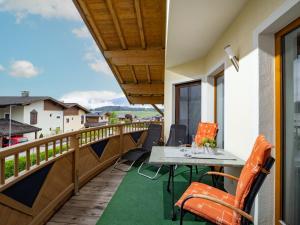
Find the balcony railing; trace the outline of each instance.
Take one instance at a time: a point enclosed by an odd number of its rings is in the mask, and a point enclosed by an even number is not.
[[[7,221],[3,224],[12,225],[17,216],[18,225],[27,224],[44,224],[49,218],[73,193],[77,193],[79,189],[83,185],[96,175],[113,164],[120,155],[141,143],[145,136],[148,127],[151,122],[139,122],[135,123],[111,125],[81,130],[58,135],[29,142],[5,148],[0,152],[0,207],[1,221]]]

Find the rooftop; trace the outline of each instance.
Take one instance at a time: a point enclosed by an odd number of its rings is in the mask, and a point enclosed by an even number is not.
[[[23,123],[13,120],[11,120],[11,135],[23,135],[21,134],[36,132],[41,130],[40,128]],[[0,136],[7,136],[9,135],[9,131],[10,121],[9,119],[0,119]]]
[[[28,105],[32,103],[40,101],[49,100],[55,103],[56,104],[58,104],[63,107],[66,108],[66,106],[61,102],[51,97],[47,96],[0,96],[0,107],[6,107],[12,105],[16,105],[23,106]]]

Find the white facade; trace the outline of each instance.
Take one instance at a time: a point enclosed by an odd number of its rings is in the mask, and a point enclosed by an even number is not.
[[[246,160],[251,152],[255,139],[260,134],[264,134],[275,146],[275,74],[274,63],[275,57],[274,48],[275,44],[274,39],[274,34],[300,16],[300,0],[290,0],[284,1],[280,0],[260,1],[254,0],[248,2],[241,10],[239,14],[225,30],[219,38],[205,55],[175,66],[167,67],[165,73],[164,111],[165,117],[165,137],[168,137],[170,125],[175,122],[175,84],[201,79],[202,88],[202,101],[201,120],[210,122],[214,121],[214,95],[213,78],[220,70],[224,70],[225,85],[224,90],[224,140],[225,150],[233,153],[242,159]],[[269,175],[256,199],[253,213],[255,217],[255,224],[263,224],[267,225],[274,224],[275,200],[275,168],[273,168],[271,175]],[[237,73],[224,51],[224,47],[229,44],[232,46],[234,52],[239,59],[240,69]],[[235,189],[233,182],[225,180],[225,188],[233,193]],[[172,38],[176,33],[172,28],[172,22],[168,21],[168,38]],[[172,11],[175,7],[170,0],[170,18],[179,14]],[[240,171],[226,168],[226,172],[238,176]],[[188,35],[184,42],[190,43]],[[167,48],[167,64],[168,60],[169,51]],[[194,20],[203,23],[202,19]],[[177,32],[183,32],[179,27]],[[275,155],[276,148],[271,154]]]
[[[64,132],[76,131],[77,130],[84,128],[84,124],[86,120],[85,118],[86,112],[84,110],[80,109],[78,111],[78,115],[65,115],[64,118]],[[83,116],[83,121],[82,119]]]
[[[45,137],[60,133],[63,131],[63,109],[59,110],[44,110],[44,101],[40,101],[34,102],[29,105],[21,106],[12,106],[12,119],[23,123],[30,124],[30,119],[30,112],[34,110],[37,111],[37,124],[31,124],[32,125],[43,130],[39,131],[37,137],[41,136]],[[5,114],[9,114],[11,108],[7,107],[5,108],[0,108],[0,118],[4,118]],[[29,134],[23,135],[32,141],[35,137],[34,133]]]

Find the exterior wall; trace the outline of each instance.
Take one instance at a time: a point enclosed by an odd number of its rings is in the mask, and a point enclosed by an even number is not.
[[[80,109],[76,111],[79,113],[76,115],[66,115],[66,113],[65,112],[64,121],[64,132],[75,131],[84,128],[85,118],[83,123],[81,123],[81,116],[85,116],[86,112]],[[69,123],[67,123],[67,119],[69,119]]]
[[[86,117],[86,122],[92,123],[96,123],[100,121],[99,118],[100,117]]]
[[[225,98],[224,127],[225,134],[224,139],[225,149],[246,160],[251,152],[254,141],[259,133],[265,134],[269,140],[275,144],[274,134],[275,130],[274,121],[274,43],[273,38],[275,33],[288,24],[292,19],[291,13],[285,21],[279,18],[299,1],[295,0],[286,1],[282,0],[268,0],[264,1],[256,0],[251,0],[246,5],[235,20],[228,28],[207,55],[203,58],[172,68],[168,68],[165,72],[165,134],[167,137],[170,124],[174,122],[175,114],[175,101],[174,84],[201,78],[202,82],[202,120],[211,121],[213,110],[213,103],[210,78],[221,65],[225,66],[224,75],[225,84],[224,91]],[[274,224],[274,209],[275,205],[274,188],[274,171],[266,181],[256,200],[253,212],[255,216],[255,224]],[[231,63],[225,55],[223,47],[229,44],[231,44],[234,53],[236,53],[240,64],[240,71],[237,73]],[[228,191],[234,192],[235,188],[232,182],[225,180],[225,186]],[[279,19],[277,27],[264,31],[269,26]],[[239,171],[225,168],[226,172],[238,175]],[[195,66],[197,61],[200,66]],[[267,33],[266,37],[263,32]]]
[[[61,108],[60,110],[46,111],[44,109],[44,101],[39,101],[26,106],[24,106],[24,123],[30,124],[30,112],[35,109],[38,113],[37,124],[33,125],[40,128],[42,129],[42,130],[38,132],[38,138],[41,134],[45,137],[46,136],[50,136],[56,134],[59,129],[60,133],[63,131],[63,111]],[[34,135],[29,134],[31,135],[25,135],[30,139],[34,139]]]
[[[24,107],[22,106],[13,106],[12,109],[12,119],[17,121],[20,122],[24,122]],[[4,118],[6,113],[8,113],[9,115],[10,109],[11,108],[7,107],[5,108],[0,108],[0,118]]]

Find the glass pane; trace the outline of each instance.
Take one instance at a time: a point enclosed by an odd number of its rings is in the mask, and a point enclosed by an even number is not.
[[[178,118],[178,121],[175,121],[179,124],[182,124],[187,126],[188,135],[188,140],[187,138],[188,143],[192,143],[192,137],[196,132],[199,121],[200,123],[201,117],[201,86],[200,82],[198,83],[184,84],[184,86],[177,86],[178,89],[179,87],[178,95],[179,93],[179,102],[176,104],[179,104],[178,116],[175,118]]]
[[[283,163],[282,167],[283,177],[282,183],[283,191],[283,218],[286,223],[290,225],[294,225],[299,224],[300,218],[300,143],[300,42],[300,27],[285,36],[282,43],[283,51],[283,82],[284,80],[283,95],[284,108],[283,110],[284,118],[283,127],[284,131],[283,142],[283,155],[282,153]]]
[[[217,112],[216,116],[216,120],[218,124],[218,131],[217,140],[217,144],[219,148],[224,148],[224,76],[220,76],[222,77],[218,77],[216,81],[216,90],[217,88],[216,97],[216,112]]]
[[[188,87],[181,87],[179,93],[180,97],[179,98],[179,124],[182,124],[188,126],[188,94],[189,90]]]
[[[194,85],[190,87],[189,92],[189,114],[188,133],[188,139],[190,142],[191,144],[192,140],[192,135],[195,135],[197,131],[198,123],[200,122],[201,118],[201,86],[199,85]]]

